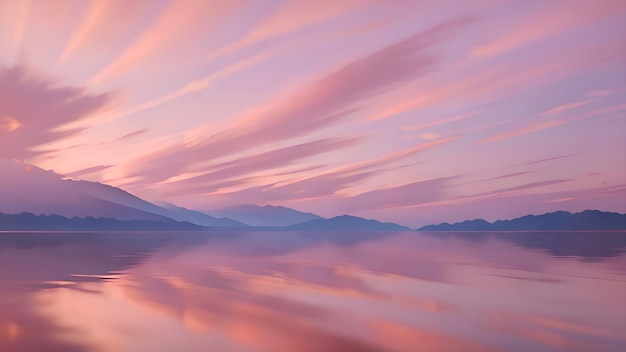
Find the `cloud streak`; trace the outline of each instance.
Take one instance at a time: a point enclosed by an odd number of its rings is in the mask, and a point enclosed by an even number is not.
[[[414,165],[414,164],[392,167],[397,163],[413,157],[419,153],[456,140],[460,137],[452,137],[450,138],[419,144],[361,162],[357,162],[335,168],[331,170],[322,172],[314,176],[302,177],[281,182],[273,182],[229,192],[219,194],[227,196],[230,202],[246,202],[246,199],[259,199],[263,203],[270,203],[280,201],[297,201],[319,199],[334,196],[342,198],[333,202],[333,208],[339,211],[353,211],[351,203],[358,203],[357,208],[378,208],[379,201],[373,202],[373,197],[364,196],[358,199],[352,196],[339,195],[340,191],[383,173]],[[383,193],[391,197],[393,192],[403,192],[399,190],[391,190]],[[251,179],[242,179],[240,185],[247,185]],[[403,188],[407,192],[412,187],[416,188],[422,186],[414,185]],[[414,202],[420,202],[421,196],[415,197]],[[403,200],[396,199],[399,204]],[[227,186],[237,185],[232,183]]]
[[[477,142],[477,144],[481,144],[504,140],[527,134],[541,131],[566,124],[582,120],[606,115],[610,115],[614,113],[620,113],[624,110],[626,110],[626,104],[619,104],[585,113],[579,114],[572,117],[535,122],[519,128],[509,131],[493,135]]]
[[[80,177],[87,175],[105,170],[112,167],[114,165],[98,165],[100,166],[96,166],[83,169],[74,171],[64,175],[62,176],[67,177],[75,179],[80,179]]]
[[[21,159],[27,159],[45,152],[37,151],[33,148],[79,133],[78,129],[60,130],[64,125],[81,120],[108,107],[111,102],[111,94],[89,95],[84,88],[72,87],[63,87],[48,79],[41,77],[35,72],[23,65],[9,67],[0,67],[0,124],[0,155]]]
[[[449,208],[464,214],[522,212],[588,204],[620,209],[614,188],[626,175],[624,164],[624,82],[626,51],[623,15],[626,3],[619,0],[511,3],[488,0],[460,2],[455,7],[440,1],[302,0],[235,1],[179,0],[152,0],[24,1],[0,0],[0,147],[0,156],[12,156],[63,175],[120,186],[146,199],[171,201],[193,209],[242,203],[280,204],[330,216],[344,211],[375,218],[380,214],[402,215],[407,223],[424,214],[446,215]],[[605,193],[578,195],[577,190],[608,186]],[[545,179],[573,181],[540,185]],[[530,193],[524,206],[512,203]]]
[[[347,198],[342,200],[344,210],[352,212],[370,210],[375,210],[389,208],[395,208],[422,204],[426,204],[442,200],[446,198],[445,190],[456,177],[448,177],[414,182],[390,188],[378,189]]]
[[[216,186],[233,177],[244,178],[243,182],[247,182],[245,175],[261,172],[266,172],[270,175],[275,175],[271,170],[291,165],[300,160],[325,153],[335,152],[341,149],[352,147],[362,142],[363,138],[327,138],[274,150],[267,152],[237,159],[235,160],[212,165],[200,175],[173,182],[167,183],[167,188],[173,189],[175,193],[182,193],[205,192],[212,189]],[[230,186],[238,184],[234,181]]]
[[[438,126],[445,125],[451,123],[460,121],[474,117],[479,116],[483,114],[488,111],[483,109],[483,110],[474,111],[466,113],[456,115],[441,119],[434,120],[429,122],[418,124],[419,125],[401,126],[402,130],[409,132],[415,131]]]
[[[516,167],[523,166],[532,165],[540,163],[567,158],[579,155],[578,153],[573,153],[571,154],[561,155],[553,157],[545,158],[524,163],[515,165],[511,167]]]
[[[428,51],[460,28],[472,23],[472,18],[460,18],[440,25],[356,60],[328,74],[305,87],[293,95],[286,98],[281,97],[240,117],[230,128],[211,135],[192,147],[174,147],[157,152],[136,163],[132,176],[140,176],[143,182],[159,182],[183,171],[198,161],[198,156],[205,160],[210,160],[282,140],[298,137],[326,127],[345,119],[356,111],[355,104],[382,92],[417,78],[431,68],[438,60]],[[162,163],[169,164],[169,169],[161,168]]]
[[[247,33],[233,42],[217,51],[206,56],[213,59],[231,54],[244,49],[302,30],[308,27],[321,25],[330,20],[335,19],[351,11],[355,11],[360,8],[367,7],[367,2],[359,0],[347,0],[339,2],[326,0],[321,0],[313,2],[302,0],[291,0],[283,3],[275,8],[256,25],[251,28]]]
[[[223,21],[236,9],[244,3],[240,0],[236,0],[223,2],[219,1],[179,0],[171,0],[167,6],[161,9],[150,24],[111,62],[99,71],[90,79],[90,83],[94,84],[114,77],[124,73],[142,63],[146,58],[160,54],[163,55],[166,48],[184,42],[185,36],[191,35],[192,31],[197,28],[194,24],[202,24],[203,30],[208,30]]]

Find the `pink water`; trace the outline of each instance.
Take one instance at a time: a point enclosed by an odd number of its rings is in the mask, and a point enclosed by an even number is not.
[[[419,233],[251,233],[198,233],[164,234],[131,233],[89,234],[0,234],[0,351],[108,351],[113,352],[162,351],[269,351],[328,352],[361,351],[621,351],[626,349],[626,233],[423,234]]]

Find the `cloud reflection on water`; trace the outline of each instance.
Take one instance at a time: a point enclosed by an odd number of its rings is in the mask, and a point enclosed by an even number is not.
[[[421,351],[543,351],[587,349],[617,351],[626,341],[620,334],[626,327],[625,279],[624,234],[559,234],[538,242],[534,234],[452,234],[387,233],[256,233],[210,234],[0,234],[0,338],[1,351],[30,351],[46,345],[47,350],[72,351],[193,351]],[[603,243],[590,249],[582,235]],[[561,237],[573,235],[571,243]],[[555,256],[565,251],[569,257]]]

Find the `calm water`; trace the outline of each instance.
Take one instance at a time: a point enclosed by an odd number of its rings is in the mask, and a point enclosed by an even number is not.
[[[623,351],[626,347],[626,233],[510,233],[506,234],[344,233],[231,233],[154,234],[140,233],[13,234],[0,232],[0,351],[109,351],[113,352],[162,351],[273,351],[322,352],[413,351]]]

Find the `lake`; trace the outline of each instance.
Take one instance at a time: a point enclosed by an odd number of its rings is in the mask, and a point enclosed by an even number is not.
[[[0,351],[60,351],[151,352],[238,351],[357,352],[380,351],[623,351],[626,347],[626,233],[492,233],[270,232],[138,233],[0,233]]]

